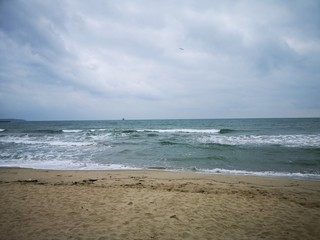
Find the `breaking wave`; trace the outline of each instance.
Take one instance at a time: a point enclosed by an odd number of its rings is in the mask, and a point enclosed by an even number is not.
[[[211,143],[223,145],[255,145],[259,146],[264,145],[277,145],[289,147],[311,147],[320,148],[320,135],[234,135],[232,136],[222,136],[224,137],[216,136],[205,136],[198,139],[200,143]]]
[[[216,134],[220,132],[220,130],[216,129],[144,129],[142,130],[136,130],[139,132],[149,132],[166,133],[199,133],[212,134]]]

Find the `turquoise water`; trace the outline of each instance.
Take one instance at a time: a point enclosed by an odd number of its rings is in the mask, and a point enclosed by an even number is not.
[[[320,118],[310,118],[308,119],[232,119],[202,120],[147,120],[91,121],[66,121],[20,122],[0,123],[0,166],[10,166],[49,169],[124,169],[147,168],[162,168],[178,171],[191,171],[207,173],[224,173],[286,176],[320,178]]]

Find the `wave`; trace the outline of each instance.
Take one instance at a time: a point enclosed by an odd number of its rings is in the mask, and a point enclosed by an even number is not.
[[[200,133],[213,134],[217,134],[221,131],[217,129],[143,129],[141,130],[136,130],[139,132],[149,132],[166,133]]]
[[[126,129],[125,130],[121,130],[121,133],[136,133],[137,131],[136,130]]]
[[[159,136],[155,133],[148,133],[147,136],[150,137],[156,137]]]
[[[90,132],[102,131],[106,131],[108,129],[90,129]]]
[[[200,169],[193,167],[191,168],[184,169],[181,171],[190,171],[209,174],[216,174],[245,175],[258,176],[273,177],[277,177],[298,178],[306,178],[319,179],[320,181],[320,174],[308,173],[292,172],[294,173],[286,172],[265,171],[255,171],[237,170],[223,169],[219,168],[211,169]]]
[[[270,145],[274,146],[297,147],[311,147],[320,148],[320,135],[248,135],[226,136],[214,136],[210,136],[202,137],[198,139],[199,142],[207,144],[231,145],[233,146],[238,145],[249,145],[253,146]]]
[[[0,129],[0,132],[2,132],[6,131],[6,129]]]
[[[224,134],[236,132],[239,130],[229,129],[220,129],[219,133],[222,134]]]
[[[44,144],[47,144],[53,146],[87,146],[94,145],[94,143],[90,142],[72,142],[56,141],[51,141],[49,142],[44,142]]]
[[[43,134],[58,134],[62,133],[62,130],[45,129],[44,129],[40,129],[36,130],[27,130],[22,132],[27,133]]]
[[[143,132],[148,132],[167,133],[195,133],[212,134],[226,134],[236,132],[239,130],[229,129],[144,129],[142,130],[138,130],[136,131]]]
[[[75,129],[67,130],[69,129],[63,130],[46,129],[40,129],[38,130],[28,130],[23,132],[28,133],[35,133],[48,134],[52,134],[69,133],[77,133],[82,132],[84,131],[79,129]],[[91,129],[90,131],[92,131]]]
[[[78,133],[83,131],[84,130],[76,129],[74,130],[62,130],[62,132],[67,133]]]
[[[39,169],[62,170],[136,170],[141,168],[137,168],[125,165],[119,164],[106,164],[92,163],[88,163],[78,162],[70,160],[49,160],[43,161],[30,160],[22,162],[1,163],[0,166],[3,167],[13,167],[28,168]]]
[[[28,138],[22,138],[10,137],[12,138],[1,139],[0,143],[1,142],[3,143],[16,144],[35,145],[40,145],[59,146],[86,146],[93,145],[96,143],[90,142],[80,142],[70,141],[42,141],[32,140]]]
[[[235,132],[238,130],[228,129],[121,129],[119,130],[115,130],[115,133],[119,133],[130,134],[139,132],[143,132],[151,134],[158,133],[183,133],[208,134],[225,134]],[[106,129],[100,129],[98,130],[92,129],[91,132],[100,131],[106,131]],[[63,130],[64,132],[68,131],[69,132],[82,131],[80,130]],[[155,135],[149,135],[152,136],[157,136]]]
[[[162,145],[174,145],[178,144],[178,143],[170,141],[165,140],[163,141],[158,142]]]

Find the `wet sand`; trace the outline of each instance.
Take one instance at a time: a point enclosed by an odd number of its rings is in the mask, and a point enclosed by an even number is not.
[[[229,175],[212,175],[189,173],[176,173],[156,170],[122,171],[55,171],[9,168],[0,168],[0,239],[190,239],[317,239],[320,235],[320,181]]]

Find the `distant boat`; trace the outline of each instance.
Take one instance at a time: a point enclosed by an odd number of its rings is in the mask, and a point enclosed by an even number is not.
[[[122,120],[125,120],[125,118],[122,118]]]

